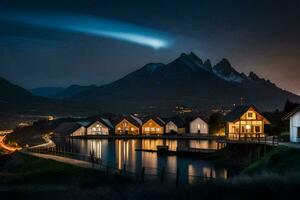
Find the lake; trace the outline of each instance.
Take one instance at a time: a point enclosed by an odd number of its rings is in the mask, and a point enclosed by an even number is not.
[[[55,139],[54,142],[58,145],[69,149],[73,147],[73,150],[82,154],[89,154],[93,151],[95,153],[96,157],[101,159],[103,163],[118,169],[124,169],[124,164],[127,171],[138,174],[144,166],[146,175],[155,177],[160,176],[163,167],[165,171],[165,177],[169,179],[175,179],[177,169],[179,170],[181,181],[192,183],[200,179],[203,180],[203,177],[224,178],[225,179],[229,176],[226,168],[219,166],[213,161],[207,160],[202,160],[197,157],[157,155],[157,153],[138,151],[135,150],[138,149],[156,150],[158,145],[168,145],[170,150],[176,150],[177,146],[204,149],[217,149],[217,142],[214,140],[184,140],[176,139],[178,140],[160,139],[87,139],[89,140],[81,139]]]

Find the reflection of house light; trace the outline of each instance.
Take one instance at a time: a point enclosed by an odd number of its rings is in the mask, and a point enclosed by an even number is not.
[[[246,125],[246,129],[249,129],[247,130],[251,129],[251,126],[250,125]]]

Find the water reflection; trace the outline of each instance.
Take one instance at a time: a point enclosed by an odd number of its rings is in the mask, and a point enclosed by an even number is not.
[[[58,140],[54,142],[61,146],[70,146],[78,152],[82,154],[88,154],[93,151],[97,157],[101,159],[103,163],[117,168],[118,169],[123,169],[125,165],[127,171],[134,172],[140,172],[143,167],[145,167],[145,174],[150,175],[160,175],[163,167],[166,173],[165,176],[170,179],[175,179],[177,168],[180,172],[181,180],[189,183],[193,183],[204,177],[227,178],[227,170],[224,168],[216,166],[214,162],[202,160],[196,157],[161,156],[156,153],[136,151],[136,149],[147,149],[156,150],[158,145],[168,145],[170,150],[175,150],[180,146],[192,148],[209,149],[217,149],[218,145],[216,141],[210,140],[175,140],[153,139],[127,139],[129,140],[119,139],[112,140],[106,139],[84,140],[78,139],[73,139],[69,140]]]

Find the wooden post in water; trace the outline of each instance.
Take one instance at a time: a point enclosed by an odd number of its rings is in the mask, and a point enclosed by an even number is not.
[[[163,184],[164,180],[165,168],[165,167],[163,165],[161,173],[161,181]]]
[[[106,174],[108,177],[109,173],[109,166],[107,164],[106,169]]]
[[[178,187],[179,183],[179,177],[180,173],[179,172],[179,168],[177,168],[176,175],[176,187]]]
[[[123,175],[126,175],[126,164],[124,162],[123,167]]]
[[[142,171],[141,178],[142,182],[144,182],[145,168],[146,167],[142,167]]]

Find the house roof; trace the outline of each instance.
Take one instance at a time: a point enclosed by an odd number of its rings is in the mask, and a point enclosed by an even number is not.
[[[245,113],[251,108],[255,110],[258,113],[265,119],[267,123],[270,123],[265,117],[261,115],[261,114],[258,110],[254,105],[242,105],[235,107],[233,110],[224,117],[225,121],[229,122],[233,122],[237,120]]]
[[[297,107],[282,118],[283,120],[287,120],[295,114],[300,111],[300,106]]]
[[[208,120],[205,118],[199,117],[201,116],[195,116],[197,117],[190,118],[189,123],[190,123],[197,119],[198,118],[205,122],[206,123],[208,123]]]
[[[166,122],[161,118],[157,116],[151,116],[153,117],[148,117],[143,119],[143,124],[147,122],[151,119],[159,125],[162,126],[164,126]]]
[[[74,122],[64,122],[62,123],[55,128],[54,133],[59,136],[67,136],[71,135],[74,131],[78,130],[78,129],[83,126],[78,123]]]
[[[121,121],[125,119],[132,124],[137,127],[140,127],[142,124],[142,120],[137,117],[136,117],[132,115],[128,115],[124,117],[120,117],[114,120],[114,125],[116,125],[121,122]]]
[[[166,124],[170,122],[172,122],[179,128],[185,127],[186,125],[184,120],[177,116],[173,117],[165,118],[162,119],[164,120]]]
[[[93,124],[98,121],[108,128],[113,129],[114,127],[109,119],[103,118],[99,117],[101,118],[98,118],[91,122],[85,126],[87,128]]]

